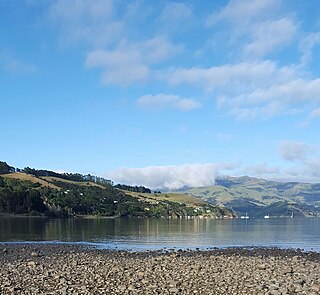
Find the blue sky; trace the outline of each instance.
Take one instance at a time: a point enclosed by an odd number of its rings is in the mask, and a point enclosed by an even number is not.
[[[0,71],[1,135],[0,158],[17,167],[27,166],[54,170],[96,174],[129,184],[142,184],[151,187],[174,189],[184,186],[210,186],[218,175],[247,175],[272,179],[320,182],[320,19],[320,2],[316,0],[233,0],[199,1],[45,0],[0,0]]]

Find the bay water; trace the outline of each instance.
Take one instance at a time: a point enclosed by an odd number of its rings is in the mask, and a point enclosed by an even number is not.
[[[320,252],[320,218],[264,219],[263,220],[253,219],[244,220],[240,219],[227,220],[201,219],[188,220],[184,219],[148,219],[128,218],[54,219],[31,217],[0,217],[0,243],[6,242],[15,243],[19,242],[64,243],[76,243],[92,245],[106,249],[123,249],[137,251],[167,249],[204,249],[216,247],[222,248],[226,247],[251,246],[288,248],[300,248],[306,251],[313,251]]]

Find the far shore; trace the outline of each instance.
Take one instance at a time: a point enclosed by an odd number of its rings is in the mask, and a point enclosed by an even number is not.
[[[0,213],[0,217],[17,217],[17,218],[21,217],[40,218],[70,218],[89,219],[112,219],[119,218],[119,216],[111,216],[93,215],[79,215],[61,216],[49,216],[38,214],[40,215],[28,214],[16,214],[4,213]]]
[[[284,219],[292,219],[290,216],[271,216],[267,219],[261,218],[256,218],[254,217],[246,219],[242,219],[239,217],[234,217],[232,218],[227,216],[220,218],[216,217],[214,218],[212,217],[194,216],[191,218],[187,218],[183,217],[179,218],[165,217],[142,217],[122,216],[116,215],[112,216],[98,215],[82,215],[76,214],[78,215],[58,216],[60,215],[54,216],[49,216],[42,214],[26,214],[28,213],[20,214],[4,213],[0,213],[0,217],[15,217],[19,218],[23,217],[51,219],[53,218],[68,219],[72,218],[77,219],[105,219],[128,218],[132,218],[155,219],[180,219],[185,220],[192,219],[190,220],[198,219],[207,220],[205,219],[212,220],[236,220],[240,219],[244,222],[251,220],[261,220]],[[320,216],[300,216],[293,219],[309,218],[320,218]]]

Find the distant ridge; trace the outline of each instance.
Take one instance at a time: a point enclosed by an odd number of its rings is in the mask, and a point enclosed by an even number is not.
[[[246,176],[237,177],[225,176],[216,179],[214,186],[195,188],[190,188],[182,191],[188,194],[202,199],[213,204],[225,206],[235,211],[238,215],[242,215],[247,212],[252,216],[260,218],[267,214],[274,217],[290,217],[293,211],[295,217],[307,217],[320,216],[320,183],[284,182],[280,182]]]

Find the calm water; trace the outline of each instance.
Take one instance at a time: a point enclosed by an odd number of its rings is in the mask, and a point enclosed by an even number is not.
[[[25,241],[34,242],[69,242],[92,243],[103,248],[138,250],[172,248],[188,248],[193,249],[198,248],[202,249],[214,247],[243,246],[276,246],[284,248],[300,248],[320,252],[320,219],[297,219],[241,220],[176,220],[154,219],[53,219],[18,217],[0,217],[0,242],[9,242]]]

